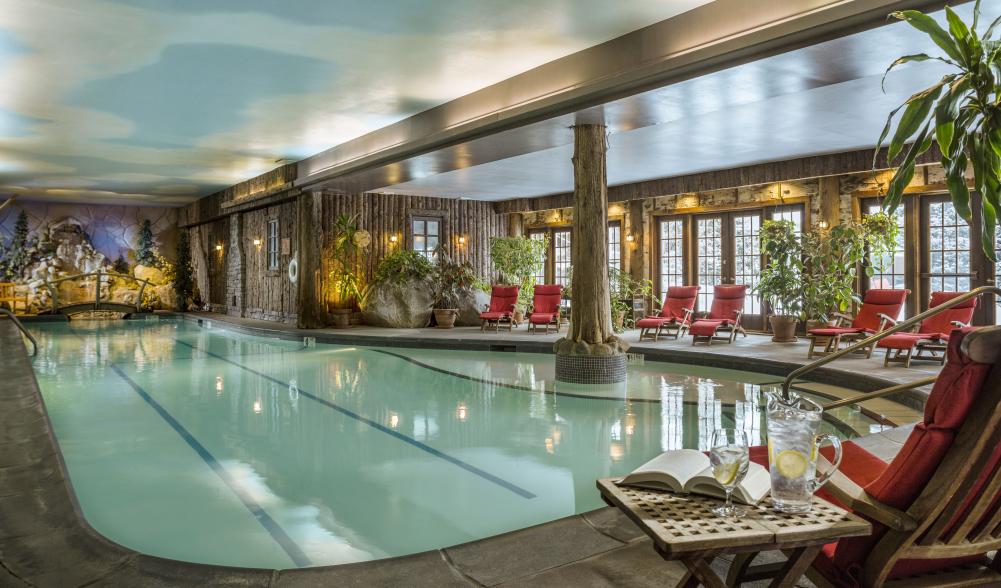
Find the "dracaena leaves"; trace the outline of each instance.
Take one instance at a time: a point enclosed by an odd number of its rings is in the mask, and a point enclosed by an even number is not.
[[[889,137],[893,122],[902,110],[888,147],[889,164],[898,167],[887,189],[885,207],[891,211],[899,205],[905,189],[914,176],[917,157],[929,149],[933,140],[939,143],[947,185],[957,213],[970,224],[978,211],[983,220],[981,238],[985,253],[995,261],[995,234],[1001,207],[1001,74],[1001,40],[991,38],[1001,24],[1001,17],[992,22],[982,36],[978,32],[981,1],[975,3],[973,24],[969,27],[951,8],[944,9],[948,25],[945,29],[932,17],[915,10],[894,12],[891,16],[904,21],[927,35],[943,52],[944,56],[921,53],[904,56],[893,62],[885,73],[902,64],[938,60],[954,66],[958,71],[945,77],[933,86],[915,94],[890,114],[880,136],[879,146]],[[974,169],[974,184],[981,197],[972,200],[967,175],[968,164]],[[978,210],[973,209],[973,202],[979,203]],[[914,142],[905,150],[908,141]]]

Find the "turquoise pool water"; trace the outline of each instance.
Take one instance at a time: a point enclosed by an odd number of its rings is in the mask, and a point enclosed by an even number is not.
[[[78,499],[89,523],[108,538],[141,552],[180,560],[238,566],[283,568],[346,563],[403,555],[465,542],[601,507],[594,479],[624,474],[663,450],[682,447],[705,448],[709,433],[720,425],[744,427],[753,442],[762,442],[761,390],[776,382],[775,376],[661,363],[630,366],[627,387],[553,387],[553,357],[535,354],[470,352],[321,345],[305,349],[301,343],[251,337],[177,321],[80,321],[33,327],[41,349],[33,364]],[[825,427],[844,436],[876,424],[846,408],[836,415],[846,424]]]

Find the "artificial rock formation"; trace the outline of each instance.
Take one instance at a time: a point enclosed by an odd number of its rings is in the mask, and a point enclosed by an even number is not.
[[[418,281],[401,283],[385,282],[375,284],[370,288],[362,308],[362,318],[366,325],[396,328],[420,328],[429,325],[433,300],[430,284]]]

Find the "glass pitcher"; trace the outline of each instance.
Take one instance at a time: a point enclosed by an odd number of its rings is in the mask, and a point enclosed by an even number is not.
[[[823,408],[815,402],[794,394],[787,398],[775,393],[768,393],[767,420],[767,430],[771,485],[771,496],[776,510],[787,512],[806,512],[810,510],[812,496],[829,478],[841,463],[842,449],[840,439],[832,435],[817,435],[823,412]],[[816,474],[818,448],[826,440],[834,446],[835,452],[833,467],[830,472],[818,478]]]

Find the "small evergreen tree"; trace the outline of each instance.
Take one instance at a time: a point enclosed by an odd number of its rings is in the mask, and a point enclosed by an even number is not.
[[[16,222],[14,232],[8,254],[7,268],[7,272],[11,278],[17,279],[23,277],[23,273],[30,260],[28,249],[30,245],[28,237],[29,233],[27,214],[23,209],[20,213]]]
[[[192,297],[194,288],[193,280],[192,276],[193,272],[188,231],[181,229],[177,244],[175,270],[173,285],[176,297],[177,311],[186,311],[188,308],[188,299]]]
[[[129,274],[130,269],[128,263],[122,255],[120,254],[117,259],[113,263],[112,268],[116,273],[123,274]]]
[[[156,245],[152,229],[151,222],[149,219],[145,219],[142,224],[138,236],[138,240],[136,256],[137,263],[146,266],[153,267],[156,263]]]

